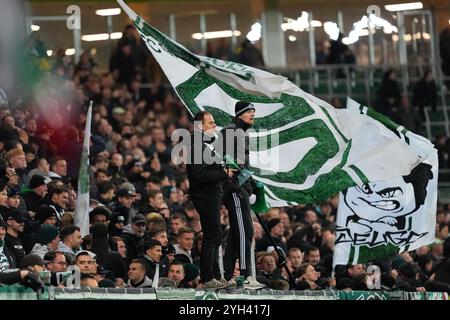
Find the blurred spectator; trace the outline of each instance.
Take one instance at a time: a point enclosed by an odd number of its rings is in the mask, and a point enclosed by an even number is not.
[[[137,65],[132,56],[133,52],[133,43],[130,39],[125,39],[119,43],[117,50],[111,58],[110,63],[110,71],[116,74],[118,82],[128,85],[130,85],[131,81],[135,74]]]
[[[37,242],[32,248],[31,253],[37,255],[42,258],[50,251],[54,251],[58,249],[59,241],[60,241],[58,229],[54,225],[48,224],[42,224],[39,229],[38,237]]]
[[[409,130],[417,134],[422,135],[422,122],[420,117],[416,110],[410,107],[408,97],[402,96],[400,103],[400,107],[397,113],[395,118],[392,120],[397,120],[398,124],[402,125]]]
[[[183,280],[185,277],[185,271],[182,262],[175,260],[170,264],[168,275],[168,279],[169,278],[175,281],[177,287],[183,287]]]
[[[26,218],[22,212],[16,209],[10,209],[5,216],[6,230],[5,242],[5,246],[9,249],[13,256],[16,265],[20,265],[25,254],[24,248],[19,236],[24,230],[24,226]]]
[[[245,39],[241,44],[241,51],[238,57],[239,62],[245,65],[251,66],[254,67],[261,67],[265,66],[264,60],[262,54],[259,49],[254,46],[248,39]]]
[[[378,92],[378,98],[375,109],[379,112],[389,117],[393,118],[397,109],[399,105],[401,96],[399,87],[398,83],[396,79],[396,73],[393,69],[389,69],[384,75],[380,88]]]
[[[447,165],[449,161],[450,163],[450,156],[449,158],[447,147],[449,139],[443,134],[437,134],[435,138],[434,144],[437,150],[438,154],[438,160],[439,168],[447,168],[448,166]]]
[[[423,121],[425,120],[424,109],[426,107],[430,107],[433,112],[436,111],[437,99],[437,88],[431,71],[426,71],[419,82],[415,86],[413,97],[413,107],[418,108],[420,112],[421,117]]]
[[[132,219],[132,223],[125,227],[122,235],[122,239],[123,239],[127,249],[127,257],[129,261],[133,260],[137,258],[144,253],[144,237],[146,222],[146,218],[142,215],[137,215]]]
[[[274,241],[275,245],[281,249],[283,254],[286,256],[287,251],[287,247],[285,242],[283,238],[285,228],[283,224],[280,219],[276,218],[268,221],[267,224],[267,228],[271,233],[268,235],[264,235],[262,239],[257,243],[256,250],[259,251],[266,251],[269,246],[273,246],[272,242],[270,238]]]
[[[60,238],[61,242],[59,243],[58,250],[64,253],[69,264],[71,264],[75,257],[76,251],[80,250],[80,247],[82,243],[82,239],[79,227],[75,226],[70,226],[72,227],[67,227],[62,229],[60,233]]]
[[[177,238],[177,243],[178,244],[174,245],[176,251],[175,255],[175,259],[179,260],[180,262],[187,263],[193,263],[192,250],[193,245],[194,241],[194,234],[193,230],[187,227],[183,227],[178,231]]]
[[[319,277],[319,273],[317,272],[316,272],[315,268],[312,264],[308,263],[303,263],[305,264],[300,265],[300,267],[295,270],[296,284],[296,289],[299,290],[314,290],[319,289],[318,285],[316,283]]]
[[[447,26],[446,28],[441,31],[439,38],[440,51],[440,55],[442,63],[442,71],[446,77],[450,77],[450,27]],[[450,89],[450,81],[448,78],[445,82],[446,86]]]

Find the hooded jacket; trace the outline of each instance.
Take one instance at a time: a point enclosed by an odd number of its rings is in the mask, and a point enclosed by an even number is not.
[[[108,226],[108,233],[110,237],[112,237],[116,236],[121,237],[123,232],[123,230],[116,227],[115,225],[118,221],[119,223],[118,217],[121,216],[123,217],[123,215],[115,213],[111,217],[110,223],[109,221]],[[123,222],[127,223],[125,221]],[[124,219],[125,220],[125,216]]]
[[[131,282],[131,280],[128,280],[127,285],[128,288],[151,288],[152,286],[152,280],[145,276],[144,280],[140,282],[135,285],[134,286]]]
[[[114,276],[112,279],[116,278],[120,278],[125,279],[127,272],[127,267],[124,261],[118,252],[114,252],[109,249],[108,245],[107,230],[107,225],[96,225],[92,228],[92,232],[93,236],[92,246],[90,250],[97,255],[97,263],[103,267],[103,268],[112,272]]]
[[[36,212],[39,206],[43,204],[44,202],[44,197],[39,196],[38,194],[33,191],[28,191],[23,197],[26,206],[28,210],[29,211]]]
[[[39,243],[36,243],[33,247],[30,253],[30,254],[34,254],[39,256],[43,259],[46,253],[47,253],[50,251],[47,245],[43,245]]]
[[[144,236],[140,237],[134,234],[134,233],[131,228],[131,225],[126,225],[123,231],[122,238],[123,239],[127,249],[127,258],[130,263],[133,259],[135,259],[140,255],[144,253],[143,242],[144,244]]]

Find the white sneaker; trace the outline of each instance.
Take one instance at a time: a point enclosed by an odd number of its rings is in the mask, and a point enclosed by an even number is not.
[[[255,290],[261,289],[265,287],[266,285],[259,282],[254,277],[250,276],[244,281],[244,289]]]

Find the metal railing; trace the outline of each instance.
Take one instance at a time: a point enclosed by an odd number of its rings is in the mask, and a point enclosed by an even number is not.
[[[301,291],[291,290],[282,291],[278,290],[264,289],[256,291],[241,289],[235,290],[231,292],[220,291],[216,292],[207,291],[200,289],[179,289],[163,288],[159,289],[147,288],[142,289],[126,288],[93,288],[83,287],[80,289],[69,289],[50,287],[46,287],[43,293],[37,293],[30,289],[18,285],[14,286],[0,286],[0,300],[148,300],[237,300],[263,300],[267,301],[272,300],[448,300],[450,296],[446,293],[436,292],[415,292],[393,291],[354,291],[320,290],[316,291],[308,290]]]

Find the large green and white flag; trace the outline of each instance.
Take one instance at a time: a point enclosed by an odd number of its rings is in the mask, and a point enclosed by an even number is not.
[[[437,199],[438,162],[437,151],[430,141],[396,124],[386,117],[349,99],[346,106],[348,110],[364,115],[371,121],[375,123],[381,123],[398,136],[397,140],[404,141],[423,161],[408,175],[399,175],[391,179],[366,183],[359,186],[350,188],[340,193],[340,200],[337,214],[336,241],[333,263],[337,265],[355,264],[371,262],[391,257],[401,252],[410,251],[431,243],[435,240],[435,230]]]
[[[337,110],[327,103],[303,91],[286,78],[237,63],[195,55],[148,24],[134,12],[121,0],[117,0],[134,23],[143,40],[162,68],[174,89],[192,115],[202,110],[209,111],[214,117],[217,124],[222,127],[229,123],[234,115],[234,106],[237,100],[245,100],[253,103],[256,109],[254,132],[250,134],[250,163],[255,179],[264,183],[268,200],[274,207],[302,203],[310,203],[325,199],[341,190],[370,181],[382,180],[401,175],[407,175],[421,160],[407,145],[384,127],[366,121],[366,117],[344,110]]]
[[[81,158],[78,180],[78,187],[76,207],[75,214],[75,225],[80,228],[80,232],[83,237],[89,234],[89,189],[90,184],[89,179],[89,152],[91,132],[92,101],[88,110],[84,135],[83,146]]]

